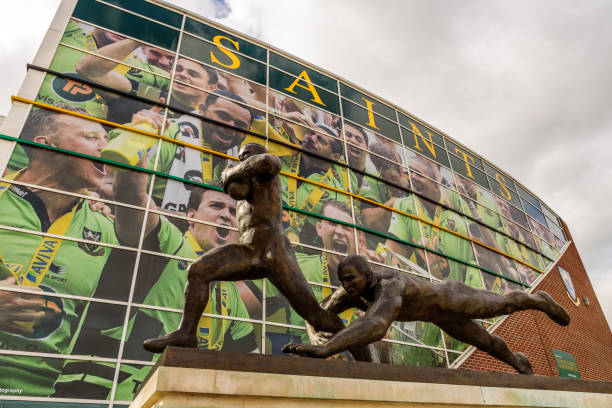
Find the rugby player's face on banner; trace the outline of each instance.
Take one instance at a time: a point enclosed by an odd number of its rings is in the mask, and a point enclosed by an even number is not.
[[[333,250],[338,252],[351,254],[355,253],[355,243],[352,228],[345,225],[325,220],[321,220],[316,225],[316,230],[323,243],[323,248],[329,250]],[[332,205],[327,205],[323,211],[323,216],[352,224],[352,218],[349,214]]]
[[[212,86],[209,82],[210,76],[203,66],[193,61],[184,58],[180,58],[177,64],[175,77],[178,82],[173,85],[176,92],[177,96],[197,97],[202,95],[202,91],[186,85],[187,84],[206,90],[210,90]]]
[[[108,142],[108,135],[102,126],[95,122],[68,115],[58,115],[55,119],[57,128],[55,138],[40,136],[35,137],[34,141],[54,145],[59,148],[96,157],[100,157],[101,152]],[[73,178],[73,182],[79,186],[93,189],[100,187],[106,174],[105,167],[102,163],[92,161],[82,158],[74,158],[70,160],[66,160],[62,157],[58,157],[58,167],[63,168],[62,173],[67,177]],[[40,139],[45,138],[45,141]]]
[[[251,114],[247,109],[232,101],[219,97],[216,101],[207,108],[205,112],[205,116],[212,119],[241,129],[248,130],[251,122]],[[221,151],[225,151],[240,144],[243,138],[244,134],[229,128],[217,126],[206,123],[205,126],[211,137],[211,146],[216,150]]]
[[[411,177],[415,191],[422,193],[428,197],[432,197],[438,189],[438,185],[434,182],[421,175],[424,174],[430,177],[434,176],[433,172],[429,166],[419,160],[416,160],[410,163],[410,167],[413,171]]]
[[[162,69],[168,72],[170,72],[174,63],[175,57],[173,53],[164,50],[151,47],[147,46],[142,46],[142,51],[146,58],[146,62],[152,65]]]
[[[324,157],[332,159],[337,159],[337,154],[332,153],[332,138],[319,133],[317,133],[310,131],[304,135],[304,138],[302,146],[306,151],[310,152],[315,153]]]
[[[200,220],[230,227],[236,227],[236,202],[229,196],[221,192],[213,190],[207,190],[203,195],[197,210],[189,209],[186,216]],[[190,230],[198,243],[205,251],[226,244],[237,242],[239,237],[238,232],[225,228],[198,223],[190,222]]]
[[[354,146],[348,145],[347,150],[349,157],[349,162],[352,159],[356,161],[360,161],[365,158],[367,153],[363,149],[367,149],[367,141],[365,136],[359,129],[352,125],[346,123],[344,130],[346,141]],[[355,146],[360,147],[361,149],[356,148]]]

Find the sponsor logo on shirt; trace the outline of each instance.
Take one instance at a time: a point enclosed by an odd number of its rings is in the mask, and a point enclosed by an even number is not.
[[[89,101],[95,99],[96,94],[93,89],[89,86],[73,79],[60,77],[55,77],[52,82],[52,88],[56,94],[65,100],[80,103]],[[70,75],[79,77],[76,73],[69,73]]]
[[[89,255],[94,256],[101,256],[105,254],[105,249],[96,244],[90,243],[79,242],[78,247],[84,251]],[[82,235],[83,239],[90,241],[101,242],[101,232],[91,230],[86,227],[83,227]]]

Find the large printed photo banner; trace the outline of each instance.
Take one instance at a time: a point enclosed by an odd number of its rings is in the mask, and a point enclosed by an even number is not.
[[[23,390],[22,396],[108,400],[116,377],[116,401],[130,401],[157,357],[141,348],[142,340],[174,331],[181,318],[183,291],[190,264],[208,250],[238,241],[235,201],[221,191],[220,178],[224,167],[235,165],[240,147],[249,142],[262,143],[282,162],[283,227],[293,243],[297,261],[319,302],[338,286],[336,267],[345,256],[357,253],[367,258],[375,268],[395,268],[429,280],[454,280],[503,293],[533,284],[566,243],[557,216],[508,176],[447,137],[372,96],[311,67],[247,39],[149,2],[118,0],[80,0],[67,24],[34,101],[62,110],[32,106],[0,182],[0,286],[0,348],[21,354],[0,354],[0,375],[11,380],[2,387]],[[303,320],[268,281],[216,282],[199,327],[199,348],[275,354],[289,341],[307,341]],[[382,363],[447,367],[466,346],[449,338],[433,325],[416,322],[394,325],[375,349]],[[346,324],[362,316],[351,310],[342,316]],[[157,134],[165,140],[124,129],[121,125]],[[102,124],[77,115],[109,121],[118,125]]]

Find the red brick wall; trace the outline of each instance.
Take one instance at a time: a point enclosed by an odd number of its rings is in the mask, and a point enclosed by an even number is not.
[[[536,311],[524,311],[509,316],[494,332],[505,339],[511,350],[521,352],[528,356],[537,375],[559,376],[552,352],[553,348],[570,353],[575,357],[582,379],[612,381],[612,335],[576,247],[572,242],[562,257],[535,290],[545,290],[567,310],[571,318],[570,326],[564,327],[558,326],[543,313]],[[512,367],[493,358],[487,354],[477,350],[458,368],[498,372],[517,373]],[[556,266],[560,266],[570,273],[577,295],[581,302],[579,306],[574,305],[568,295]],[[586,296],[591,304],[587,307],[583,300]],[[570,236],[566,227],[565,232]]]

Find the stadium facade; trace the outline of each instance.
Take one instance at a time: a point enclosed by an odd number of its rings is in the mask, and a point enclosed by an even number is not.
[[[513,350],[527,353],[537,374],[612,381],[612,335],[566,225],[546,204],[512,177],[454,139],[404,110],[345,80],[264,43],[158,0],[63,0],[8,115],[0,137],[0,284],[0,309],[0,407],[53,406],[127,406],[157,357],[141,348],[142,340],[175,330],[181,318],[183,289],[189,264],[203,252],[237,240],[235,204],[219,187],[220,171],[237,160],[238,147],[247,142],[262,143],[282,160],[283,223],[294,247],[299,264],[319,301],[338,285],[334,270],[344,255],[357,253],[367,258],[374,268],[392,268],[432,282],[451,279],[496,292],[546,290],[568,309],[573,321],[568,328],[554,326],[539,312],[522,312],[510,317],[480,322],[506,339]],[[265,280],[215,284],[199,327],[199,348],[274,354],[287,342],[305,340],[304,323],[272,285]],[[430,323],[395,323],[383,341],[375,345],[377,363],[512,372],[511,368],[451,338]],[[360,315],[352,311],[341,315],[347,324]]]

